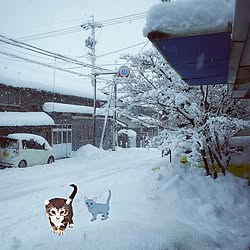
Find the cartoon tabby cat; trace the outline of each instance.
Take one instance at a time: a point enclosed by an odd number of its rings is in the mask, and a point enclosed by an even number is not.
[[[69,185],[74,188],[73,192],[71,194],[68,199],[60,198],[54,198],[49,200],[45,200],[44,202],[45,204],[46,214],[49,219],[49,220],[51,227],[51,231],[60,235],[64,235],[64,231],[69,224],[70,229],[74,227],[73,216],[73,211],[72,202],[77,192],[77,186],[74,184]]]

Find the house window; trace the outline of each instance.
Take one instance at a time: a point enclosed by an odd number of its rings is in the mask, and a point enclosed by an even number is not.
[[[20,105],[20,95],[18,90],[12,89],[13,90],[9,90],[1,91],[0,94],[0,104],[15,105]]]
[[[92,127],[93,129],[92,121],[85,120],[81,126],[81,132],[79,133],[81,141],[82,140],[89,140],[93,138],[93,134],[92,129],[93,131]]]

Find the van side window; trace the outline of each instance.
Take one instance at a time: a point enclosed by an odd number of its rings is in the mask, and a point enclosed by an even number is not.
[[[28,140],[22,140],[22,144],[24,149],[36,149],[41,150],[45,149],[45,144],[41,144],[36,141],[32,139]]]
[[[27,148],[26,144],[26,140],[22,140],[22,148],[25,149]]]

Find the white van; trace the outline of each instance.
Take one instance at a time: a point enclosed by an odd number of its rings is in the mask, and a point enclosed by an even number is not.
[[[21,168],[52,163],[55,159],[55,154],[53,149],[46,140],[42,137],[37,135],[24,133],[16,133],[14,134],[10,134],[7,136],[0,136],[0,167],[4,168],[5,167],[17,167]]]

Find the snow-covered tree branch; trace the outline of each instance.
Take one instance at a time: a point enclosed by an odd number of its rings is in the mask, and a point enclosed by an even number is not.
[[[190,86],[183,82],[180,78],[155,50],[150,50],[135,56],[125,55],[124,57],[132,70],[132,76],[128,79],[119,79],[120,92],[123,93],[122,98],[126,112],[130,112],[135,113],[142,106],[150,107],[152,116],[158,119],[160,113],[160,122],[158,122],[161,132],[156,140],[161,148],[170,148],[175,157],[179,158],[185,155],[189,164],[192,166],[203,165],[206,170],[207,175],[212,175],[217,179],[217,165],[224,175],[229,164],[232,153],[228,143],[229,139],[242,128],[243,122],[240,118],[245,113],[243,101],[230,99],[227,95],[226,85]]]

